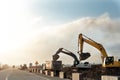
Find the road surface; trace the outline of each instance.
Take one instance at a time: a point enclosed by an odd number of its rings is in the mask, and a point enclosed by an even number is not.
[[[0,80],[65,80],[67,79],[62,79],[55,77],[46,76],[41,74],[29,73],[29,72],[16,69],[7,69],[5,70],[1,70],[0,73]]]

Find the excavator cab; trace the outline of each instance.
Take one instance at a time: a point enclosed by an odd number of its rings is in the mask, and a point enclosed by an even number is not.
[[[115,63],[114,62],[114,57],[112,56],[107,57],[105,59],[105,64],[107,65]]]

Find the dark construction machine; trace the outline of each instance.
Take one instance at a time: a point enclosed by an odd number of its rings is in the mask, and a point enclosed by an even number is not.
[[[100,74],[114,75],[119,75],[120,77],[120,59],[117,60],[117,62],[114,58],[114,56],[108,56],[108,55],[105,49],[102,44],[98,43],[93,40],[82,34],[79,34],[78,40],[79,50],[80,51],[78,51],[80,55],[84,53],[83,50],[83,48],[84,42],[94,47],[99,50],[101,54],[102,64],[101,68],[101,72],[104,72]]]
[[[72,74],[72,72],[79,72],[79,70],[86,70],[92,67],[91,66],[89,63],[90,62],[80,63],[80,62],[76,55],[72,52],[63,48],[59,48],[55,54],[53,56],[53,61],[57,61],[59,58],[59,54],[62,53],[63,53],[70,56],[74,59],[73,65],[70,67],[63,67],[62,70],[65,74],[65,78],[71,78]],[[90,58],[90,54],[89,53],[86,53],[81,55],[83,58],[80,60],[84,60],[88,58],[89,56]],[[82,72],[81,71],[81,73],[82,73]]]
[[[46,70],[47,71],[47,75],[50,75],[52,70],[53,73],[54,71],[54,76],[59,76],[59,72],[61,71],[62,67],[62,61],[47,61],[43,64],[42,65],[42,72],[44,75]]]
[[[53,56],[53,61],[57,61],[57,60],[59,57],[58,53],[59,55],[59,53],[63,53],[68,55],[72,57],[73,57],[74,61],[73,65],[75,68],[77,64],[78,66],[79,62],[79,61],[76,55],[70,51],[67,50],[63,48],[59,48],[55,54]]]

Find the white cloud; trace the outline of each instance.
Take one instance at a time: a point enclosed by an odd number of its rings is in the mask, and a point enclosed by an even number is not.
[[[17,56],[18,58],[17,54],[20,54],[19,58],[17,59],[22,62],[19,63],[25,62],[23,63],[26,63],[33,62],[37,60],[41,62],[39,63],[42,63],[47,60],[51,60],[52,56],[57,50],[58,48],[62,47],[67,49],[73,52],[77,55],[77,47],[78,34],[81,33],[85,34],[86,35],[96,41],[104,45],[108,53],[113,55],[115,55],[111,53],[115,51],[113,50],[111,50],[111,46],[116,46],[113,44],[120,44],[120,39],[119,35],[120,35],[119,29],[120,31],[119,24],[120,26],[120,21],[109,17],[109,14],[106,13],[102,15],[97,17],[84,17],[74,21],[56,26],[39,27],[40,26],[36,27],[38,25],[41,25],[41,23],[39,24],[39,21],[41,21],[42,23],[43,17],[41,17],[41,16],[37,18],[31,17],[31,18],[28,23],[32,21],[33,21],[34,24],[31,26],[29,25],[21,27],[17,27],[17,34],[11,33],[15,35],[11,37],[14,39],[16,39],[12,42],[18,41],[15,43],[19,43],[19,40],[19,39],[24,41],[22,48],[13,52],[15,56]],[[90,45],[85,45],[89,47],[85,48],[85,50],[90,51],[92,54],[92,56],[89,60],[88,58],[89,62],[93,57],[96,63],[100,61],[100,56],[99,51],[98,51],[94,48],[89,46]],[[67,56],[61,54],[61,58],[65,64],[66,63],[69,61],[70,63],[73,61],[71,57],[67,58]],[[10,58],[8,59],[13,58],[13,62],[17,64],[18,63],[14,62],[14,58],[12,57],[7,57]],[[119,50],[119,48],[114,52],[120,52]],[[26,42],[30,44],[23,45],[26,43]],[[22,31],[23,31],[23,33],[19,32]],[[96,56],[98,57],[96,60]],[[21,45],[22,43],[22,42],[20,43]],[[93,61],[92,59],[91,63]],[[114,41],[113,39],[114,36]],[[25,57],[28,56],[27,58]],[[13,28],[15,28],[14,26]],[[19,37],[18,35],[19,33]],[[118,56],[120,56],[119,54]],[[15,37],[17,38],[14,38]],[[67,60],[64,60],[65,59]]]
[[[109,48],[115,44],[120,44],[120,38],[116,33],[120,35],[119,29],[120,21],[118,20],[113,19],[109,17],[109,15],[105,13],[101,16],[97,17],[85,17],[78,20],[61,25],[53,27],[46,27],[43,29],[38,30],[40,31],[39,35],[36,39],[35,37],[35,41],[31,42],[29,46],[28,45],[26,49],[23,50],[25,51],[27,55],[32,55],[31,58],[32,56],[36,57],[35,59],[40,61],[41,62],[46,61],[44,60],[49,60],[51,59],[53,54],[57,51],[58,48],[62,47],[74,52],[76,55],[77,53],[77,44],[78,34],[81,33],[86,34],[87,36],[100,43],[103,44],[106,49],[108,53],[108,55],[117,55],[117,53],[115,54],[113,54],[114,50],[110,50]],[[88,58],[89,62],[93,57],[96,63],[100,61],[100,54],[98,50],[96,49],[87,45],[88,47],[84,49],[92,53],[92,56],[89,60]],[[62,54],[61,56],[64,63],[67,63],[67,61],[71,61],[72,63],[72,58],[70,59],[65,56],[65,58]],[[95,59],[96,55],[99,58]],[[113,31],[115,32],[110,32]],[[113,39],[114,36],[114,41]],[[65,61],[63,60],[66,59]],[[120,50],[118,47],[119,50],[118,51]],[[118,56],[120,56],[119,54]],[[88,48],[90,49],[87,49]]]
[[[42,16],[38,17],[37,17],[32,20],[31,25],[38,24],[38,22],[42,21],[43,17],[42,19]]]

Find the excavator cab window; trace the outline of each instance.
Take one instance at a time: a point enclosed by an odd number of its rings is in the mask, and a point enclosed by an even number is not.
[[[110,57],[106,57],[105,65],[106,64],[107,65],[115,63],[114,62],[114,57],[112,56]]]

